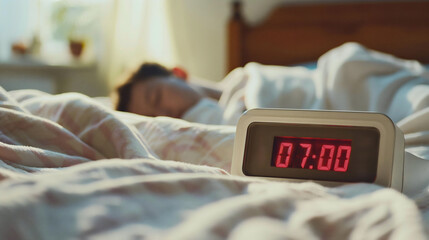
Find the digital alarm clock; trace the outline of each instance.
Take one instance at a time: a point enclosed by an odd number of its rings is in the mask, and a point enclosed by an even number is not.
[[[310,180],[324,185],[331,186],[360,182],[373,183],[403,191],[404,159],[404,136],[400,129],[384,114],[368,112],[328,111],[271,109],[253,109],[244,113],[239,120],[236,131],[231,172],[236,175],[301,182]]]

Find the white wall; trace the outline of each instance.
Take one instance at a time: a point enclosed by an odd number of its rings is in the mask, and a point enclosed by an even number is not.
[[[219,81],[225,76],[226,70],[227,44],[226,46],[227,36],[227,24],[230,16],[231,6],[231,1],[227,0],[170,0],[168,9],[173,35],[176,40],[177,45],[176,47],[178,63],[187,69],[192,75],[210,80]],[[272,7],[284,1],[285,0],[243,0],[243,11],[246,19],[251,23],[256,23],[265,17]]]

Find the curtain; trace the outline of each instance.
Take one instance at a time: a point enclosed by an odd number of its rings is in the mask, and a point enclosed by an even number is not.
[[[174,46],[174,40],[171,35],[171,29],[170,24],[166,15],[166,0],[114,0],[112,4],[111,18],[106,23],[104,27],[105,40],[103,49],[106,49],[101,58],[101,72],[108,80],[111,87],[116,84],[121,73],[127,72],[135,68],[144,61],[158,62],[167,66],[171,67],[177,64],[177,58]]]

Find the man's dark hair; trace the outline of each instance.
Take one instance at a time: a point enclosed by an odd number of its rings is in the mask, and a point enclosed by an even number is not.
[[[132,74],[122,83],[116,87],[115,91],[116,93],[116,100],[115,109],[119,111],[128,111],[128,106],[130,101],[131,95],[131,91],[134,83],[144,81],[156,77],[166,77],[171,76],[172,72],[163,66],[159,64],[155,63],[144,63]]]

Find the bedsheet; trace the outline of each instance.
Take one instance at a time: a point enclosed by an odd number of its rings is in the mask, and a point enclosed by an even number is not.
[[[303,184],[274,182],[230,176],[228,172],[231,159],[234,133],[234,127],[193,124],[181,120],[166,118],[152,118],[117,112],[105,108],[86,96],[74,93],[52,95],[30,90],[7,92],[0,88],[0,239],[236,239],[404,239],[411,236],[415,239],[425,239],[428,231],[429,195],[426,191],[410,199],[394,190],[368,184],[355,184],[334,188],[328,188],[309,182]],[[411,131],[420,123],[410,124],[420,118],[414,118],[403,125]]]

